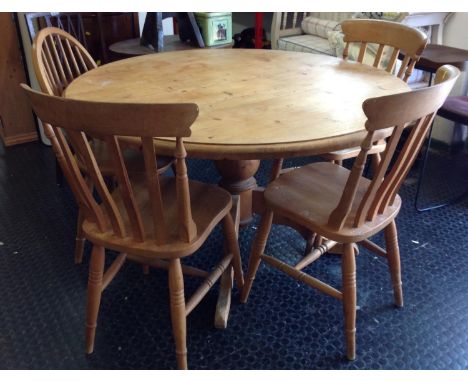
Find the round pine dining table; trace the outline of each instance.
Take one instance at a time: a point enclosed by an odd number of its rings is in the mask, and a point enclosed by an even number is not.
[[[275,159],[297,156],[316,155],[359,145],[365,134],[365,116],[362,110],[362,102],[368,98],[408,91],[409,87],[401,80],[383,70],[325,55],[271,50],[213,49],[198,49],[146,55],[114,62],[94,69],[75,79],[65,91],[65,97],[83,100],[109,102],[180,103],[197,103],[200,114],[191,127],[192,135],[183,140],[189,157],[214,160],[221,177],[220,185],[236,195],[233,212],[237,227],[250,222],[253,212],[261,212],[263,208],[263,192],[258,187],[254,176],[262,159]],[[232,281],[232,272],[229,267],[222,275],[214,325],[219,328],[226,328],[230,309]],[[154,138],[156,153],[167,155],[174,154],[175,141],[167,138]],[[140,138],[122,137],[130,145],[140,146]]]
[[[192,135],[184,140],[188,156],[214,160],[222,178],[220,184],[232,193],[240,196],[240,223],[247,223],[252,217],[252,192],[257,186],[254,176],[262,159],[316,155],[359,145],[365,134],[365,116],[360,105],[368,98],[409,91],[407,84],[384,70],[326,55],[274,50],[238,49],[198,49],[146,55],[114,62],[94,69],[75,79],[66,90],[65,97],[84,100],[112,102],[195,103],[199,106],[199,116],[192,126]],[[155,138],[156,153],[172,156],[175,145],[173,140],[166,138]],[[140,145],[138,139],[128,138],[130,144]]]

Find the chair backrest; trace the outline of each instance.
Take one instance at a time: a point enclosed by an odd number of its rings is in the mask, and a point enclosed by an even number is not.
[[[186,163],[185,162],[186,153],[182,139],[191,135],[190,127],[198,115],[198,106],[194,104],[143,104],[88,102],[47,95],[34,91],[25,85],[21,85],[26,91],[34,111],[43,122],[52,126],[59,146],[64,156],[69,171],[66,175],[71,188],[86,218],[96,223],[98,229],[102,232],[112,231],[117,237],[130,238],[136,241],[154,240],[159,244],[168,244],[170,229],[166,223],[159,176],[157,172],[155,151],[153,137],[175,137],[177,211],[178,221],[178,240],[189,243],[196,236],[196,227],[192,219]],[[135,198],[135,193],[123,158],[118,136],[136,136],[141,138],[145,167],[145,178],[153,224],[152,232],[145,232],[142,221],[142,213]],[[105,141],[113,163],[120,197],[125,207],[120,210],[103,178],[101,171],[91,149],[87,137],[88,133],[91,137],[98,135]],[[80,171],[72,150],[87,167],[87,174],[92,181],[102,203],[98,203]],[[128,221],[132,232],[126,232],[124,221]]]
[[[345,226],[359,227],[368,222],[372,222],[378,214],[384,213],[386,209],[394,203],[398,190],[416,158],[430,126],[438,110],[444,102],[460,73],[458,69],[452,66],[446,65],[438,69],[436,76],[436,85],[404,93],[368,99],[363,104],[363,110],[367,117],[366,126],[367,134],[361,145],[361,151],[355,160],[339,203],[329,218],[328,224],[333,228],[338,230]],[[368,152],[374,142],[389,135],[386,149],[365,193],[362,197],[356,198],[359,183],[363,180],[362,175]],[[395,150],[404,129],[413,122],[415,124],[398,156],[394,159]],[[349,220],[350,211],[355,211],[355,215]]]
[[[380,67],[385,49],[390,49],[390,56],[388,62],[385,66],[386,72],[393,72],[399,55],[403,55],[403,59],[396,76],[406,82],[410,76],[416,64],[428,41],[427,36],[422,32],[416,29],[403,24],[389,21],[380,20],[354,19],[352,20],[346,20],[341,23],[342,30],[344,34],[344,41],[346,44],[343,53],[344,60],[348,57],[349,49],[351,43],[360,43],[360,48],[357,61],[363,63],[369,44],[377,44],[378,46],[373,64],[374,67]]]
[[[43,92],[52,95],[61,96],[63,92],[70,82],[82,74],[98,66],[82,44],[70,34],[60,29],[54,27],[50,27],[40,30],[34,39],[32,50],[32,56],[33,64],[37,79]]]

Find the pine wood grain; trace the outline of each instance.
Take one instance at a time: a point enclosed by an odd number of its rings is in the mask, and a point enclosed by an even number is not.
[[[199,117],[194,123],[191,136],[184,140],[188,155],[211,159],[256,159],[313,154],[322,154],[335,149],[358,145],[363,139],[365,117],[360,107],[364,99],[408,90],[407,84],[383,71],[357,63],[349,62],[333,57],[294,52],[235,49],[237,50],[198,50],[162,53],[124,60],[100,67],[81,76],[70,84],[65,93],[66,97],[84,100],[130,102],[196,102],[200,110]],[[174,143],[159,137],[155,146],[165,154],[173,151]]]

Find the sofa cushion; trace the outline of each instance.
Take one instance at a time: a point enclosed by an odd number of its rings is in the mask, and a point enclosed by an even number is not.
[[[405,13],[399,12],[357,12],[353,14],[352,18],[367,19],[378,19],[397,22],[402,20],[405,15]]]
[[[278,49],[283,50],[292,51],[313,53],[318,54],[324,54],[328,55],[335,56],[335,50],[330,47],[328,40],[317,36],[305,34],[306,35],[283,37],[278,40]]]
[[[304,18],[301,24],[301,28],[304,33],[307,34],[321,37],[326,39],[328,35],[328,32],[340,29],[340,21],[322,19],[309,16],[309,17]]]

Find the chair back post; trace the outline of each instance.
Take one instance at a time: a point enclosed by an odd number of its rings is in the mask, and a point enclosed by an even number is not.
[[[43,122],[50,125],[54,131],[61,154],[70,170],[67,177],[71,179],[71,187],[85,214],[86,218],[96,223],[99,230],[103,233],[111,231],[116,237],[127,238],[140,242],[150,238],[158,244],[168,244],[170,227],[166,226],[160,180],[156,165],[156,156],[153,137],[176,137],[175,155],[177,159],[176,186],[179,222],[178,226],[179,240],[185,242],[191,242],[195,237],[197,230],[191,214],[189,186],[185,161],[186,153],[182,138],[191,135],[190,127],[198,115],[198,107],[194,104],[141,104],[88,102],[47,95],[34,91],[25,85],[21,85],[27,93],[34,111]],[[141,138],[145,165],[145,176],[153,222],[153,232],[144,232],[141,208],[147,207],[138,205],[134,187],[124,162],[118,136],[136,136]],[[106,183],[89,143],[87,136],[98,135],[106,142],[118,182],[117,192],[111,193]],[[87,173],[102,202],[99,206],[79,169],[72,149],[85,165]],[[67,140],[62,132],[62,128],[66,132]],[[117,203],[118,197],[123,203]]]
[[[380,67],[385,47],[391,50],[390,58],[385,68],[386,72],[391,72],[395,69],[396,61],[401,53],[403,57],[402,63],[396,76],[406,82],[412,73],[413,70],[428,41],[427,36],[422,32],[416,29],[400,23],[382,20],[351,19],[343,21],[341,25],[344,36],[345,47],[343,53],[343,58],[347,59],[349,55],[349,47],[351,43],[360,43],[360,48],[357,61],[363,63],[369,44],[377,44],[378,46],[375,58],[373,64],[374,67]]]
[[[414,162],[435,115],[446,99],[460,73],[458,69],[452,66],[446,65],[439,69],[436,77],[438,82],[434,86],[403,93],[368,99],[363,104],[363,110],[368,119],[365,126],[368,133],[361,146],[361,150],[353,165],[341,198],[337,206],[329,216],[328,225],[336,230],[341,229],[348,224],[352,227],[359,227],[368,222],[372,222],[378,214],[382,214],[386,209],[394,203],[399,188]],[[356,195],[362,176],[367,153],[373,143],[384,135],[388,136],[390,131],[390,135],[386,149],[365,193],[360,200],[356,200]],[[395,161],[393,157],[403,130],[414,121],[416,123]],[[347,219],[354,203],[357,203],[356,215],[351,223]]]
[[[178,214],[179,232],[180,241],[191,242],[196,235],[197,231],[196,226],[192,218],[190,203],[190,197],[188,179],[186,161],[185,163],[186,151],[184,146],[182,137],[178,137],[176,143],[176,149],[175,153],[176,161],[176,178]]]

